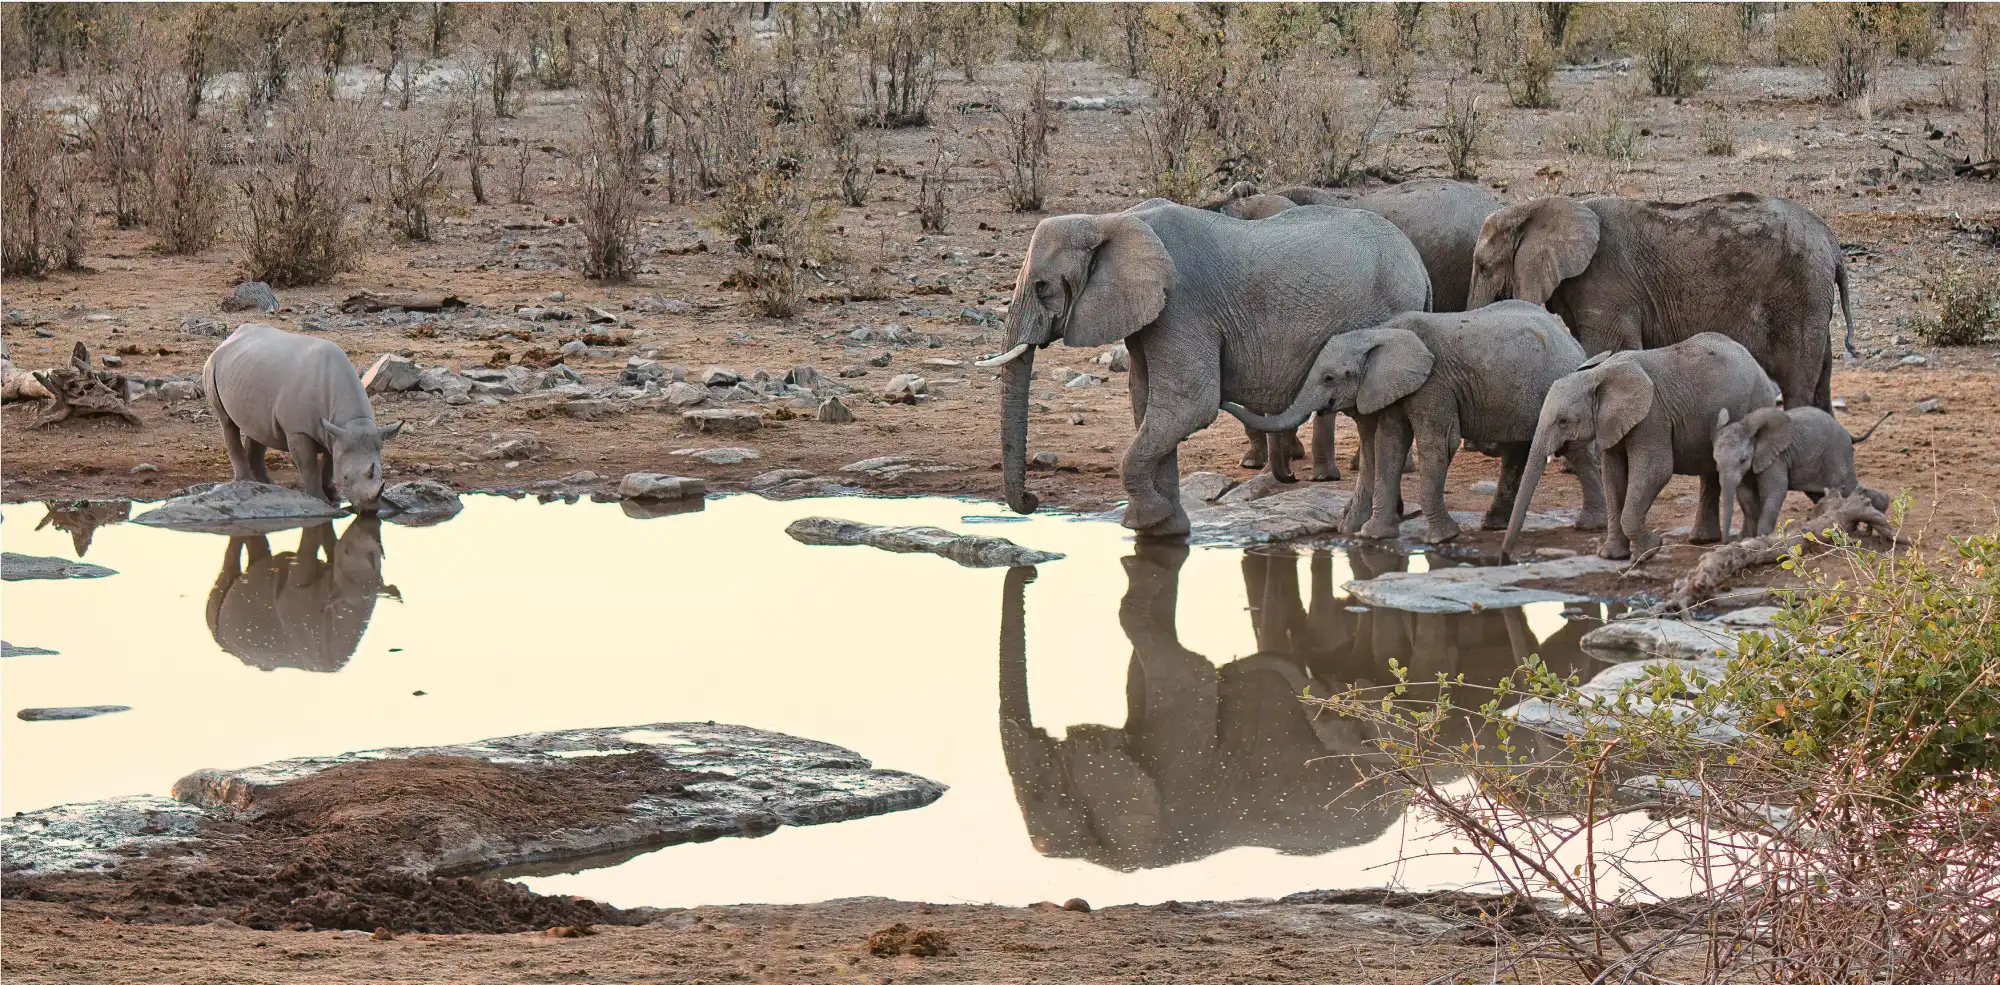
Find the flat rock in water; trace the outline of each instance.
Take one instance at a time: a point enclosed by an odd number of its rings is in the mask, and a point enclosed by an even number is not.
[[[137,854],[171,850],[195,839],[208,815],[202,809],[157,795],[136,795],[65,805],[0,818],[0,867],[8,877],[52,875],[75,872],[105,872]]]
[[[1717,619],[1700,621],[1662,618],[1644,618],[1615,621],[1588,632],[1579,641],[1580,646],[1602,659],[1625,660],[1644,658],[1705,659],[1736,655],[1740,633],[1752,631],[1774,634],[1777,628],[1773,618],[1779,610],[1773,607],[1758,607],[1733,612]]]
[[[216,485],[190,495],[174,498],[135,519],[134,523],[171,529],[248,536],[312,524],[346,515],[345,511],[306,494],[283,486],[245,481],[233,481]]]
[[[32,656],[49,656],[58,655],[60,651],[32,646],[18,646],[0,639],[0,658],[6,658]]]
[[[648,472],[635,472],[624,475],[617,488],[617,494],[624,499],[656,499],[660,500],[701,499],[705,493],[705,481],[698,478],[680,477]]]
[[[922,526],[881,526],[828,517],[806,517],[791,523],[785,530],[794,540],[811,545],[870,546],[898,553],[934,553],[968,567],[989,567],[1034,565],[1063,558],[1061,554],[1025,548],[1003,538],[958,534],[938,528]]]
[[[1515,565],[1450,567],[1420,573],[1389,572],[1367,580],[1350,581],[1344,586],[1351,596],[1365,604],[1417,612],[1440,613],[1470,612],[1483,609],[1513,607],[1541,601],[1577,602],[1589,600],[1590,595],[1558,588],[1520,588],[1519,582],[1570,579],[1596,574],[1617,573],[1623,565],[1590,555]]]
[[[0,553],[0,579],[10,581],[40,579],[98,578],[116,574],[115,570],[97,565],[63,559],[6,553]]]
[[[17,714],[17,718],[24,721],[65,721],[89,718],[131,710],[129,706],[117,705],[105,705],[103,706],[83,706],[21,709]]]
[[[382,491],[382,512],[386,520],[407,526],[424,526],[444,521],[458,514],[464,508],[461,498],[455,490],[435,480],[424,479],[392,484]]]
[[[1591,710],[1592,705],[1612,703],[1621,687],[1643,681],[1652,667],[1678,666],[1685,676],[1699,675],[1709,683],[1720,680],[1728,661],[1721,658],[1682,660],[1655,658],[1619,663],[1600,672],[1577,690],[1584,707],[1574,708],[1538,697],[1527,698],[1502,713],[1522,724],[1555,735],[1581,734],[1593,726],[1610,724],[1611,718]],[[1649,694],[1638,693],[1634,695],[1630,714],[1645,715],[1663,707],[1675,721],[1685,721],[1695,713],[1685,699],[1671,698],[1666,703],[1656,703]],[[1707,720],[1696,726],[1695,735],[1712,741],[1731,742],[1743,737],[1733,720]]]
[[[685,793],[641,794],[628,805],[629,818],[616,823],[492,838],[472,836],[436,847],[416,865],[433,873],[451,874],[539,864],[560,872],[560,860],[648,850],[670,844],[724,836],[764,834],[781,826],[829,823],[920,807],[935,801],[947,788],[942,784],[900,771],[877,769],[859,755],[839,746],[741,726],[691,723],[664,723],[526,734],[453,746],[391,749],[285,760],[245,769],[196,771],[173,784],[174,797],[223,817],[255,816],[260,804],[274,789],[336,766],[415,757],[464,757],[514,766],[559,766],[583,757],[624,754],[645,757],[634,770],[657,769],[663,777],[693,772],[713,777],[683,782]]]

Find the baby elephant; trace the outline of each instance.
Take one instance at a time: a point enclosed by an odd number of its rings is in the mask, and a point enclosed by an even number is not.
[[[1773,532],[1787,491],[1803,491],[1816,502],[1827,493],[1847,496],[1860,488],[1855,470],[1853,446],[1867,439],[1892,412],[1886,413],[1860,437],[1851,436],[1828,412],[1812,407],[1790,409],[1764,408],[1731,423],[1726,409],[1717,412],[1713,453],[1720,480],[1721,533],[1724,541],[1730,540],[1732,503],[1740,503],[1744,511],[1744,536],[1766,536]],[[1869,491],[1879,508],[1886,508],[1886,496]]]
[[[1293,428],[1313,412],[1351,411],[1359,415],[1364,461],[1344,531],[1374,538],[1395,537],[1399,526],[1401,466],[1414,445],[1419,467],[1419,497],[1426,523],[1426,542],[1447,542],[1460,532],[1444,503],[1447,467],[1458,441],[1500,448],[1503,476],[1481,527],[1494,530],[1507,526],[1547,390],[1584,361],[1584,352],[1557,318],[1537,304],[1505,300],[1467,313],[1402,313],[1377,326],[1332,337],[1321,350],[1303,387],[1286,411],[1267,417],[1226,402],[1222,407],[1256,430],[1277,431]],[[1596,458],[1586,442],[1562,449],[1581,482],[1584,505],[1575,524],[1580,529],[1603,529],[1605,516]]]
[[[264,460],[267,447],[287,450],[300,471],[303,491],[335,505],[344,494],[358,512],[377,511],[384,482],[380,456],[382,443],[399,432],[402,422],[378,428],[366,392],[344,352],[330,341],[281,331],[267,323],[242,325],[213,352],[203,368],[204,387],[211,410],[221,422],[234,479],[270,483]]]

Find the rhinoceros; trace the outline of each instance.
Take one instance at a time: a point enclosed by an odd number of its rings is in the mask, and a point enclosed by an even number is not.
[[[243,324],[212,353],[203,369],[204,388],[210,408],[221,422],[234,479],[270,483],[263,459],[267,447],[288,450],[300,473],[303,491],[335,505],[343,494],[357,511],[376,511],[384,481],[380,455],[382,443],[400,431],[402,422],[378,428],[368,397],[352,364],[338,346],[326,340],[285,332],[269,324]]]

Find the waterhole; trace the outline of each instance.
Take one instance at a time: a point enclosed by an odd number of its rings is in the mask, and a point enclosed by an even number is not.
[[[1428,556],[1331,548],[1246,550],[1139,545],[1114,523],[1043,515],[1001,524],[995,504],[937,498],[713,499],[699,512],[635,520],[615,505],[472,497],[455,520],[417,529],[359,519],[243,540],[115,523],[90,532],[86,560],[118,572],[102,579],[6,582],[1,595],[8,641],[59,652],[5,660],[1,808],[9,812],[167,788],[189,771],[375,748],[445,744],[535,731],[672,721],[745,724],[846,746],[875,762],[950,785],[936,804],[887,816],[672,847],[592,869],[583,862],[514,875],[536,889],[637,906],[810,901],[859,896],[1017,904],[1082,895],[1094,904],[1276,896],[1307,888],[1459,886],[1478,881],[1471,857],[1434,844],[1428,857],[1395,862],[1423,826],[1372,791],[1348,793],[1365,767],[1366,736],[1348,721],[1310,714],[1297,696],[1390,679],[1393,659],[1422,679],[1443,673],[1496,682],[1530,653],[1587,679],[1596,670],[1574,641],[1598,622],[1550,604],[1458,615],[1420,615],[1352,604],[1341,585],[1388,570],[1424,570]],[[797,544],[783,528],[809,515],[979,531],[1068,556],[1035,569],[967,569],[935,556]],[[4,506],[7,551],[74,559],[86,538],[41,522],[47,506]],[[21,709],[126,705],[129,710],[70,721],[21,721]]]

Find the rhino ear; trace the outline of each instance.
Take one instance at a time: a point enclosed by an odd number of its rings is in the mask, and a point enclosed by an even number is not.
[[[1142,220],[1128,213],[1094,217],[1102,239],[1094,249],[1084,287],[1074,302],[1062,336],[1067,347],[1093,347],[1111,344],[1129,336],[1152,323],[1165,308],[1167,292],[1176,275],[1175,265],[1157,234]]]
[[[388,426],[379,428],[378,431],[379,440],[383,441],[387,441],[397,436],[404,427],[405,421],[399,420]]]
[[[322,428],[325,433],[330,436],[337,439],[342,439],[346,437],[345,430],[336,425],[329,419],[322,418],[320,422]]]

